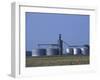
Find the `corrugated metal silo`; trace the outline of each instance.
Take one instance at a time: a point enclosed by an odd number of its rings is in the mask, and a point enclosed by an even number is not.
[[[47,48],[47,52],[46,55],[49,56],[55,55],[59,55],[59,49],[57,48]]]
[[[81,49],[79,48],[73,48],[73,51],[74,55],[81,55]]]
[[[32,52],[30,51],[26,51],[26,56],[32,56]]]
[[[32,52],[32,56],[42,56],[46,55],[46,49],[33,49]]]
[[[86,47],[82,47],[81,49],[81,53],[84,55],[88,55],[89,53],[89,49]]]
[[[68,55],[73,55],[73,48],[68,48],[67,47],[66,52],[65,54]]]

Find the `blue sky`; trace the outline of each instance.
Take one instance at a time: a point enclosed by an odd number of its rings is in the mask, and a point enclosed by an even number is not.
[[[26,39],[26,50],[27,50],[31,51],[33,48],[37,48],[37,44],[40,43],[57,43],[58,35],[58,34],[62,34],[62,38],[63,40],[71,45],[80,45],[89,44],[89,15],[83,15],[67,14],[57,14],[51,13],[53,14],[49,13],[40,13],[26,12]]]

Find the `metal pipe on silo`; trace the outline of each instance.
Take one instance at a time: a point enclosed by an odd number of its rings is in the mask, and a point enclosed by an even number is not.
[[[63,53],[63,40],[61,38],[61,34],[59,34],[58,46],[59,50],[59,55],[62,55]]]

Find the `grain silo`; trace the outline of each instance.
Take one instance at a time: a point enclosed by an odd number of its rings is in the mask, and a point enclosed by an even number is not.
[[[46,53],[47,56],[59,55],[59,49],[57,48],[47,48]]]
[[[79,48],[73,48],[73,54],[76,55],[83,55],[81,53],[81,49]]]
[[[79,48],[81,49],[81,53],[84,55],[88,55],[89,53],[89,49],[86,47],[81,47],[83,48]]]
[[[43,48],[39,49],[33,49],[32,52],[32,56],[42,56],[46,55],[46,49],[41,49]]]
[[[66,55],[73,55],[73,48],[66,48],[65,56]]]
[[[30,51],[26,51],[26,56],[32,56],[32,52]]]

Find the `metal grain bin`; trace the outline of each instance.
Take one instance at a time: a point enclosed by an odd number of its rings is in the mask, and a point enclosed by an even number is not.
[[[83,55],[81,53],[81,49],[79,48],[73,48],[73,54],[76,55]]]
[[[57,48],[47,48],[47,52],[46,55],[48,56],[59,55],[59,49]]]
[[[73,55],[73,48],[68,48],[67,47],[66,52],[65,54],[68,55]]]
[[[81,49],[81,53],[84,55],[88,55],[89,53],[89,49],[86,47],[81,47],[83,48],[79,48]]]
[[[33,49],[32,52],[32,56],[42,56],[46,55],[46,49]]]
[[[30,51],[26,51],[26,56],[32,56],[32,52]]]

